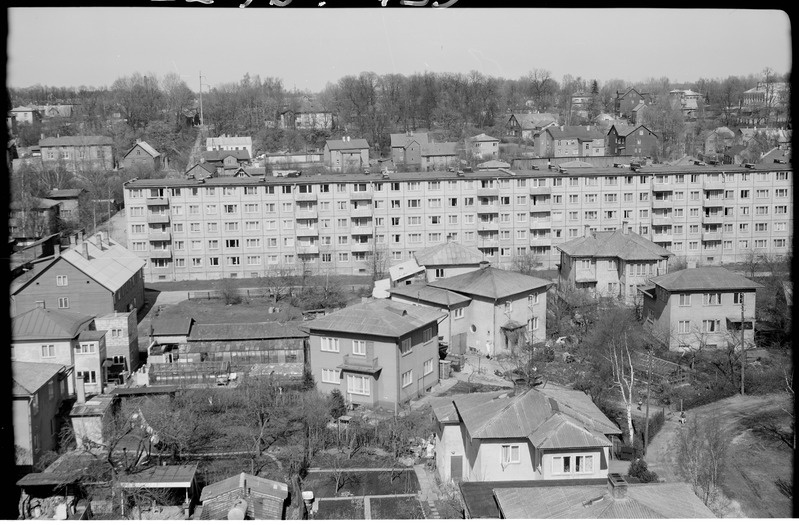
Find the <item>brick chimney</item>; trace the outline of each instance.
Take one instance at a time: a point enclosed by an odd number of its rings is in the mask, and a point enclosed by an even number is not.
[[[626,500],[628,484],[624,479],[620,473],[610,473],[608,476],[608,494],[615,500]]]
[[[630,233],[630,227],[628,222],[627,221],[623,221],[621,231],[622,229],[622,233],[626,235]]]
[[[81,247],[82,251],[82,256],[87,260],[89,260],[88,245],[88,241],[82,243]]]

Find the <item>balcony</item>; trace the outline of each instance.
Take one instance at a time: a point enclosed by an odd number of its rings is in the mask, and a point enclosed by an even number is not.
[[[306,229],[300,229],[296,230],[296,233],[297,237],[318,237],[319,235],[318,230],[310,228]]]
[[[552,225],[552,221],[549,219],[544,219],[540,220],[532,220],[531,223],[530,229],[551,229]]]
[[[151,259],[172,259],[172,252],[170,248],[165,248],[163,249],[154,249],[150,250],[149,255]]]
[[[714,231],[712,232],[706,231],[702,233],[702,241],[722,241],[722,231]]]
[[[374,247],[373,243],[369,242],[364,243],[360,242],[356,243],[352,243],[351,252],[367,252],[371,251]]]
[[[158,198],[146,198],[146,206],[169,206],[169,197],[160,197]]]
[[[352,209],[350,213],[351,217],[372,217],[373,213],[373,208],[369,206],[361,206]]]
[[[551,212],[551,203],[550,199],[540,203],[531,203],[530,207],[530,211],[539,213],[543,212],[547,212],[547,213]]]
[[[547,186],[543,186],[545,187],[530,187],[529,195],[551,195],[552,191],[552,188]]]
[[[702,185],[704,190],[724,190],[724,185],[723,181],[719,180],[717,181],[713,181],[705,180]]]
[[[162,214],[164,215],[156,214],[148,214],[147,219],[148,224],[170,224],[170,218],[168,214]]]
[[[652,226],[666,226],[670,225],[674,222],[674,218],[670,215],[662,216],[664,215],[656,215],[652,214],[651,221]]]
[[[494,222],[478,222],[477,227],[477,231],[498,231],[499,227],[498,223]]]
[[[702,224],[723,224],[723,214],[711,214],[713,215],[702,216]]]
[[[353,225],[350,229],[351,235],[373,235],[374,231],[372,225],[364,226],[357,226]]]
[[[365,200],[373,200],[373,190],[370,189],[365,191],[356,191],[358,192],[353,191],[350,195],[350,201]]]
[[[667,233],[654,233],[653,231],[652,237],[652,241],[655,242],[672,242],[673,238],[673,234],[671,232]]]
[[[346,353],[343,357],[343,363],[336,367],[346,371],[350,371],[368,373],[375,373],[379,372],[383,369],[379,364],[378,358],[369,359],[364,356],[354,356]]]
[[[655,192],[673,192],[673,188],[671,184],[669,183],[652,183],[652,191]]]
[[[478,197],[499,197],[499,188],[494,188],[480,188],[476,189]]]
[[[318,212],[316,208],[310,209],[306,209],[298,208],[295,212],[295,219],[318,219]]]
[[[319,249],[318,245],[297,245],[297,253],[301,255],[319,254]]]
[[[499,248],[499,238],[478,238],[478,247],[485,248]]]
[[[294,197],[296,202],[317,202],[318,198],[316,193],[295,193]]]
[[[703,200],[703,206],[707,208],[719,208],[723,207],[724,203],[722,199],[720,198],[716,198],[710,199],[706,198],[704,199]]]
[[[551,246],[552,242],[551,238],[545,237],[531,237],[529,241],[529,246],[534,247],[538,247]]]
[[[157,230],[149,230],[148,233],[148,240],[153,241],[171,241],[171,232],[164,232]]]

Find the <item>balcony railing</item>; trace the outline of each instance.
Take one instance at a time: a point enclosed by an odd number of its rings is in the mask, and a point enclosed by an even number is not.
[[[529,246],[534,247],[551,246],[552,242],[551,238],[543,237],[531,237],[530,239]]]
[[[718,231],[714,231],[716,232],[702,232],[702,241],[721,241],[722,239],[722,232]]]
[[[318,212],[316,208],[312,209],[297,209],[295,212],[295,219],[314,219],[318,218]]]
[[[475,191],[477,191],[477,197],[486,197],[499,196],[499,188],[479,188]]]
[[[705,180],[703,183],[703,190],[724,190],[724,183],[720,180],[716,181],[712,181]]]
[[[372,200],[373,196],[373,190],[369,189],[365,191],[356,191],[358,192],[353,191],[350,195],[350,200],[354,201],[359,200]]]
[[[295,196],[295,202],[314,202],[318,200],[318,197],[316,193],[295,193],[294,198]]]
[[[673,202],[670,200],[653,200],[651,206],[654,209],[669,209],[673,208]]]
[[[167,248],[165,249],[150,250],[149,255],[151,259],[172,259],[172,253],[171,249]]]
[[[716,198],[710,199],[707,198],[703,199],[703,205],[704,207],[715,208],[719,208],[723,207],[724,203],[724,201],[720,198]]]
[[[671,184],[667,183],[653,183],[652,186],[652,191],[655,192],[673,192],[673,187]]]
[[[478,240],[478,247],[489,248],[494,248],[499,247],[499,238],[482,238]]]
[[[351,209],[350,215],[353,217],[372,217],[373,213],[373,208],[362,206],[358,206],[360,207]]]
[[[652,241],[655,242],[671,242],[673,239],[673,235],[670,231],[670,233],[654,233],[653,231],[652,237]]]
[[[319,249],[318,245],[297,245],[297,254],[319,254]]]
[[[551,195],[552,191],[552,188],[547,186],[543,186],[545,187],[530,187],[529,190],[529,194],[532,195]]]
[[[492,222],[478,222],[477,226],[477,230],[480,231],[498,231],[499,227],[498,223]]]
[[[666,226],[671,224],[674,222],[674,218],[671,216],[652,215],[651,222],[653,226]]]
[[[360,371],[370,373],[375,373],[381,370],[383,368],[379,365],[379,361],[377,357],[369,359],[364,356],[354,356],[346,353],[343,357],[343,363],[340,367],[345,370]]]
[[[373,235],[374,231],[372,225],[368,226],[351,226],[350,231],[351,235]]]
[[[157,198],[146,198],[146,206],[169,206],[169,197],[159,197]]]
[[[147,219],[148,224],[170,224],[170,218],[168,214],[161,215],[157,214],[148,214]]]
[[[719,224],[723,223],[723,215],[719,214],[713,214],[715,215],[703,216],[702,219],[702,223],[705,224]]]
[[[153,241],[171,241],[171,232],[165,232],[154,230],[150,230],[148,233],[148,240]]]
[[[542,219],[538,220],[532,220],[531,222],[530,229],[551,229],[552,225],[552,221],[549,219]]]

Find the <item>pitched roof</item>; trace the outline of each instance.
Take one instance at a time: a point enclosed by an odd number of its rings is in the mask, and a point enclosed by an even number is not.
[[[605,134],[594,126],[554,126],[546,129],[546,132],[550,134],[555,139],[563,139],[576,138],[577,140],[586,141],[606,138]]]
[[[119,477],[119,485],[125,488],[136,488],[140,487],[149,488],[190,488],[195,478],[198,466],[196,463],[187,465],[158,465],[152,466],[135,474],[124,474]]]
[[[192,170],[197,167],[199,167],[203,169],[209,173],[210,174],[212,174],[216,172],[216,166],[212,164],[209,162],[198,162],[189,168],[187,171],[188,172]]]
[[[525,275],[520,273],[502,270],[489,266],[474,271],[432,282],[430,286],[447,289],[470,296],[476,295],[495,299],[499,299],[533,290],[551,286],[550,282],[539,278]]]
[[[485,518],[492,518],[497,519],[501,518],[500,513],[494,493],[495,490],[504,488],[515,489],[529,487],[582,487],[589,485],[604,487],[607,483],[606,479],[588,478],[577,478],[573,479],[535,480],[498,481],[488,482],[472,482],[468,481],[460,483],[460,489],[464,504],[472,519]]]
[[[78,198],[81,194],[86,193],[86,189],[54,189],[49,192],[48,197],[52,199]]]
[[[388,270],[391,281],[398,281],[417,274],[425,270],[426,269],[418,264],[415,259],[410,259],[391,266]]]
[[[390,134],[391,148],[399,147],[406,148],[414,141],[418,142],[421,145],[429,143],[428,133],[424,132],[422,133],[410,133],[412,134],[404,133]]]
[[[137,143],[132,146],[125,154],[123,157],[127,157],[137,146],[141,147],[147,154],[154,158],[161,156],[161,155],[156,149],[151,146],[146,142],[142,141],[137,141]]]
[[[453,241],[432,246],[416,252],[414,257],[418,264],[424,266],[437,266],[474,265],[486,260],[484,254],[475,248],[468,247]]]
[[[617,257],[623,260],[656,260],[673,255],[673,254],[655,243],[634,232],[624,233],[621,229],[611,232],[600,232],[570,240],[557,246],[559,250],[572,257]]]
[[[60,202],[52,199],[34,197],[33,200],[34,204],[33,209],[42,210],[52,208],[60,205]],[[24,209],[23,204],[18,201],[14,201],[9,204],[9,210],[17,210]]]
[[[12,318],[12,337],[14,341],[39,340],[57,340],[74,339],[78,334],[81,326],[92,320],[94,316],[74,313],[70,313],[43,308],[36,308]]]
[[[510,164],[502,161],[496,160],[490,160],[485,162],[481,163],[476,166],[479,169],[496,169],[503,168],[507,169],[510,168]]]
[[[486,141],[498,142],[498,139],[494,137],[489,136],[485,133],[481,133],[481,134],[471,137],[467,140],[474,142],[481,142]]]
[[[640,128],[645,128],[648,132],[653,133],[649,128],[642,124],[636,125],[617,124],[613,124],[608,131],[615,128],[616,134],[619,136],[628,136]]]
[[[520,126],[521,129],[537,129],[551,123],[557,123],[557,116],[550,113],[527,113],[519,114],[515,113],[511,116],[515,117]]]
[[[223,135],[218,137],[210,137],[206,139],[206,148],[214,148],[228,146],[252,146],[252,138],[248,136],[242,136],[240,137]]]
[[[197,324],[191,328],[187,341],[233,341],[267,339],[304,338],[308,335],[299,329],[300,322],[288,322],[284,323],[272,322],[262,322],[258,323]]]
[[[98,243],[96,236],[92,236],[84,241],[88,251],[88,259],[83,257],[81,243],[62,252],[61,257],[86,274],[110,291],[114,292],[119,289],[145,265],[144,261],[119,243],[107,237],[102,242]]]
[[[702,267],[700,268],[689,268],[659,276],[650,278],[651,282],[669,291],[720,290],[750,290],[763,286],[723,267]]]
[[[283,500],[288,496],[288,488],[286,484],[281,482],[271,480],[243,473],[236,475],[206,486],[203,489],[199,500],[204,502],[240,488],[246,488],[258,494]]]
[[[712,133],[729,138],[733,138],[735,135],[735,133],[727,127],[723,126],[722,127],[718,127],[714,129]]]
[[[77,146],[111,145],[113,145],[113,141],[112,138],[105,136],[64,136],[62,137],[48,137],[40,140],[39,145],[41,147]]]
[[[220,150],[204,151],[199,154],[206,163],[222,161],[229,156],[233,156],[238,161],[246,161],[250,160],[249,151],[245,149],[235,150],[228,150],[222,149]]]
[[[428,143],[422,145],[421,156],[452,156],[458,154],[459,143],[455,142],[445,142],[441,143]]]
[[[687,483],[654,483],[650,484],[628,484],[626,497],[622,499],[614,499],[608,492],[607,485],[515,487],[498,487],[493,490],[499,508],[506,519],[549,519],[560,518],[583,519],[595,518],[602,519],[623,519],[627,518],[650,519],[681,519],[714,518],[715,516],[702,502]]]
[[[400,337],[443,318],[446,314],[435,308],[400,303],[386,299],[381,299],[373,301],[354,305],[305,323],[302,326],[310,330],[325,332],[332,331],[390,337]]]
[[[13,380],[12,391],[12,395],[19,396],[27,396],[33,394],[39,390],[51,379],[67,368],[64,365],[52,363],[42,363],[32,362],[12,361],[12,376]]]
[[[354,139],[346,140],[327,140],[326,144],[329,150],[341,150],[364,149],[369,149],[369,143],[364,139],[359,139]]]
[[[465,296],[448,290],[432,287],[424,283],[419,283],[389,289],[390,297],[396,296],[407,298],[434,304],[444,307],[465,303],[469,303],[471,299]]]
[[[188,317],[184,317],[180,318],[161,318],[153,321],[151,325],[152,333],[153,336],[164,336],[183,335],[187,336],[190,334],[194,320]]]

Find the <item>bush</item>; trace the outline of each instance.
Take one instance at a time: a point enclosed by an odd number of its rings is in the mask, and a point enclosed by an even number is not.
[[[238,289],[232,279],[222,279],[217,288],[220,293],[222,298],[226,305],[240,304],[243,301]]]
[[[347,411],[345,400],[342,394],[338,389],[334,389],[330,395],[330,413],[333,418],[337,419],[341,416],[345,415]]]
[[[628,470],[628,475],[636,478],[643,483],[657,482],[659,478],[657,473],[648,470],[648,464],[642,459],[639,458],[632,461]]]

